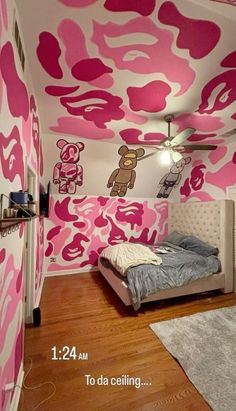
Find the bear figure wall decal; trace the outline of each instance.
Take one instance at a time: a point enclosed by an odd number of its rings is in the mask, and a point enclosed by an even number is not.
[[[141,157],[145,154],[145,150],[143,148],[135,149],[130,149],[124,145],[119,148],[118,153],[121,157],[119,163],[119,168],[114,170],[109,178],[107,185],[108,189],[112,187],[110,194],[110,196],[117,196],[121,197],[125,196],[128,188],[133,189],[136,177],[136,173],[134,169],[137,164],[137,159]]]
[[[170,169],[169,173],[168,173],[162,177],[162,179],[158,182],[161,187],[157,195],[158,198],[168,198],[172,191],[173,187],[177,187],[182,177],[181,171],[182,172],[185,166],[191,162],[191,157],[185,157],[187,158],[182,158],[178,161],[174,163],[173,164]]]
[[[60,155],[61,162],[59,162],[54,166],[53,175],[53,183],[59,185],[59,193],[64,194],[76,194],[76,185],[81,186],[83,183],[83,169],[81,165],[77,164],[80,159],[80,151],[84,150],[84,145],[82,142],[72,143],[68,143],[65,139],[61,139],[57,141],[57,147],[61,150]]]

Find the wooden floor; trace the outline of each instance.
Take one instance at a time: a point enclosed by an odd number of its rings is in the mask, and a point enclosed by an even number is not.
[[[236,304],[236,294],[223,295],[218,292],[192,297],[183,297],[166,301],[146,304],[137,314],[130,308],[126,308],[99,273],[46,278],[41,303],[42,325],[37,328],[27,328],[25,339],[25,369],[26,373],[32,358],[33,367],[25,382],[26,385],[32,386],[47,381],[52,381],[56,387],[56,395],[38,409],[42,411],[140,411],[206,411],[211,409],[189,381],[178,364],[165,349],[149,327],[150,323],[165,320],[198,312]],[[102,375],[108,377],[126,376],[140,378],[149,384],[137,389],[133,386],[87,385],[85,375],[90,375],[96,378]],[[52,387],[45,386],[33,391],[24,390],[24,403],[20,403],[19,410],[30,411],[52,391]],[[52,346],[60,348],[64,346],[77,347],[78,353],[88,353],[88,360],[52,361]]]

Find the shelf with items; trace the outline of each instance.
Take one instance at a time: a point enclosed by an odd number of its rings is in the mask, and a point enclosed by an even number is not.
[[[0,233],[1,237],[5,237],[15,231],[19,228],[19,224],[23,222],[27,222],[32,220],[39,216],[35,215],[32,215],[25,209],[21,206],[14,202],[14,201],[4,194],[1,194],[0,201]],[[29,216],[27,217],[4,217],[4,213],[3,202],[4,196],[9,202],[10,203],[14,203],[17,207],[18,211],[20,209],[25,214]]]

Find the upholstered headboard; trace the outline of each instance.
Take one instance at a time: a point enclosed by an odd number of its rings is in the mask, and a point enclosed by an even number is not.
[[[221,261],[222,272],[226,274],[226,281],[230,282],[229,286],[232,287],[233,271],[233,241],[234,213],[234,205],[232,200],[218,200],[220,201],[201,202],[173,203],[169,203],[168,216],[168,231],[170,232],[176,230],[182,233],[194,235],[206,242],[219,248],[219,257]]]

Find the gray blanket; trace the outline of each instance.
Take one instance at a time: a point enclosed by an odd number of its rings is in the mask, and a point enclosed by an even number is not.
[[[128,286],[134,309],[137,310],[140,308],[142,299],[160,290],[174,287],[178,287],[200,278],[206,277],[220,270],[220,260],[215,256],[204,257],[190,251],[183,250],[183,248],[167,243],[163,243],[162,246],[169,246],[172,250],[172,252],[157,254],[161,256],[162,260],[162,264],[160,266],[148,265],[141,265],[128,269],[127,274]]]

